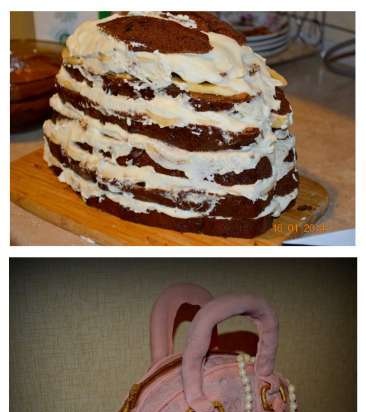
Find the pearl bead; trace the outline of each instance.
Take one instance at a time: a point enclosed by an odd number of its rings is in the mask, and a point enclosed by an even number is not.
[[[250,355],[246,354],[244,354],[244,360],[247,362],[249,362],[251,358]]]
[[[289,393],[294,393],[295,391],[295,386],[293,384],[289,384],[288,389]]]
[[[296,396],[294,392],[290,392],[289,395],[290,402],[291,401],[296,401]]]
[[[246,402],[244,408],[245,410],[250,411],[252,408],[252,403],[250,402]]]
[[[246,376],[244,378],[243,376],[243,381],[244,385],[251,383],[250,382],[249,378]]]
[[[251,393],[251,389],[250,384],[245,384],[244,387],[244,391],[246,394]]]
[[[248,402],[252,402],[253,400],[253,396],[250,394],[252,393],[248,393],[246,396],[246,401]]]

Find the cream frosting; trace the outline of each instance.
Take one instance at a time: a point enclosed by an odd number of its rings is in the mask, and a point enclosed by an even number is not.
[[[298,194],[298,190],[297,188],[290,192],[290,193],[283,196],[279,196],[275,195],[272,200],[270,204],[257,216],[257,219],[268,215],[272,215],[274,217],[279,217],[282,212],[286,209],[291,202],[292,200],[296,199],[296,198]]]
[[[44,159],[49,166],[55,166],[61,169],[62,171],[58,178],[62,182],[67,184],[73,188],[73,190],[79,192],[84,200],[86,200],[91,197],[106,197],[126,208],[130,209],[136,213],[148,213],[151,211],[156,211],[172,217],[184,219],[191,218],[197,218],[209,215],[216,203],[212,202],[211,207],[205,212],[198,212],[191,210],[186,210],[170,207],[155,203],[137,200],[131,193],[113,193],[113,190],[118,190],[109,185],[109,190],[107,191],[100,188],[97,183],[86,180],[68,168],[65,168],[51,153],[46,142],[45,144]],[[222,218],[226,219],[230,220],[230,218]]]

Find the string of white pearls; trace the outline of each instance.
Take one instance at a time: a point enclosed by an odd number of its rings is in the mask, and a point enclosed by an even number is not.
[[[295,386],[289,383],[288,388],[290,412],[296,412],[297,410],[297,406],[295,390]]]
[[[250,355],[244,353],[240,353],[237,357],[239,367],[239,371],[240,377],[244,387],[244,412],[251,412],[253,407],[253,396],[249,377],[248,377],[244,366],[248,363],[255,363],[255,357],[250,357]],[[289,383],[288,388],[289,412],[294,412],[298,411],[297,406],[295,390],[295,386]]]
[[[251,412],[253,407],[253,396],[249,377],[247,375],[245,367],[246,363],[253,362],[255,358],[251,358],[248,354],[242,353],[237,356],[237,359],[239,367],[239,372],[241,380],[243,384],[244,390],[244,411],[247,412]]]

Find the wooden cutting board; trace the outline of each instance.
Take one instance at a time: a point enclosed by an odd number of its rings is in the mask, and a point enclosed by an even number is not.
[[[254,245],[280,245],[283,241],[292,237],[297,237],[304,232],[313,234],[325,232],[326,226],[314,224],[324,213],[328,205],[328,195],[325,189],[317,183],[305,177],[300,177],[300,192],[295,206],[275,220],[272,229],[260,236],[253,239],[229,238],[218,237],[189,233],[181,233],[169,230],[132,223],[118,218],[100,210],[87,206],[78,195],[71,190],[67,185],[60,183],[42,159],[42,148],[31,153],[11,163],[11,200],[18,205],[30,212],[62,228],[90,239],[101,245],[183,245],[187,246],[202,245],[227,246]]]

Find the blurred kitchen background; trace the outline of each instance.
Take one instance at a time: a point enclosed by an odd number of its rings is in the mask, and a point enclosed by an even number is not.
[[[288,79],[286,93],[294,110],[294,124],[293,129],[296,134],[300,173],[321,183],[328,191],[330,198],[330,206],[323,220],[327,223],[327,231],[354,228],[354,208],[355,142],[354,138],[355,98],[355,12],[216,12],[221,18],[228,21],[246,34],[247,44],[267,59],[267,63]],[[103,12],[11,12],[11,125],[11,159],[16,159],[40,146],[42,134],[42,119],[49,116],[48,99],[53,92],[53,77],[56,72],[62,45],[80,22],[89,19],[103,18],[111,13]],[[35,73],[32,79],[40,83],[24,83],[21,61],[28,46],[27,58],[47,54],[54,66],[54,72],[47,70],[48,80],[37,78],[44,73]],[[20,232],[12,234],[12,242],[17,243],[31,242],[30,238],[24,239],[23,224],[29,224],[29,214],[12,205]],[[32,242],[48,242],[52,227],[49,227],[44,238],[33,239]],[[66,237],[65,232],[61,238],[52,240],[53,244],[64,244]],[[68,241],[84,244],[82,240],[74,238]],[[37,42],[25,42],[24,39],[33,39]],[[40,233],[31,230],[26,233]]]

